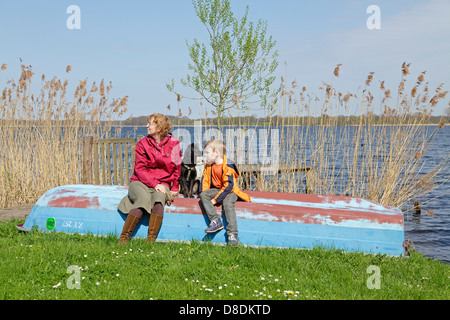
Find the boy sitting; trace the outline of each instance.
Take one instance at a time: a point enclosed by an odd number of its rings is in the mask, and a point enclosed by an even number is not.
[[[224,227],[219,215],[215,210],[214,205],[222,204],[226,219],[228,224],[226,229],[228,236],[228,244],[232,246],[238,246],[239,244],[236,215],[235,210],[235,204],[238,198],[246,201],[251,202],[250,196],[240,190],[237,183],[237,179],[240,174],[234,163],[226,158],[225,153],[226,148],[224,142],[218,139],[209,141],[205,144],[204,153],[206,160],[206,164],[199,190],[201,201],[211,223],[205,231],[207,233],[213,233],[220,230]]]

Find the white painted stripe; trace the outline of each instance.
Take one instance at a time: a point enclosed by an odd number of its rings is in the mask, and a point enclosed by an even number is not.
[[[351,198],[350,202],[342,201],[343,200],[336,201],[317,203],[304,202],[300,201],[286,200],[273,199],[263,198],[252,198],[252,203],[264,204],[273,205],[284,205],[297,207],[314,208],[333,210],[360,211],[364,211],[371,212],[388,215],[395,215],[402,214],[401,209],[394,207],[387,207],[390,209],[386,209],[386,207],[376,203],[368,201],[364,199],[356,198]],[[326,197],[324,200],[332,199],[332,197]]]

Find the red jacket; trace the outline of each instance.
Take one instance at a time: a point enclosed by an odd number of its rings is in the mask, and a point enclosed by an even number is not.
[[[161,183],[167,185],[171,191],[179,191],[179,185],[178,178],[180,177],[181,169],[181,148],[178,140],[170,133],[157,145],[152,137],[148,136],[142,139],[137,143],[135,151],[136,156],[135,161],[134,172],[129,181],[139,181],[152,188]]]

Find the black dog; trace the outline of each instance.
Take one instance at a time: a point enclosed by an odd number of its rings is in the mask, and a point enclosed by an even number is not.
[[[188,198],[192,198],[198,193],[200,182],[197,178],[197,172],[196,168],[197,162],[197,157],[201,157],[202,153],[194,143],[191,143],[184,153],[181,165],[181,174],[179,179],[180,187],[180,193],[184,195],[184,197]]]

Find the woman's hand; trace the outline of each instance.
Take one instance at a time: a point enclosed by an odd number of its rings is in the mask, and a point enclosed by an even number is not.
[[[170,191],[168,195],[167,196],[168,200],[167,198],[166,205],[170,206],[174,200],[175,197],[179,194],[178,191]]]
[[[156,184],[155,190],[158,191],[165,193],[166,193],[166,189],[164,185],[162,184],[158,184],[157,186]]]

